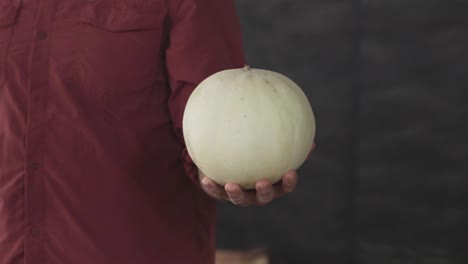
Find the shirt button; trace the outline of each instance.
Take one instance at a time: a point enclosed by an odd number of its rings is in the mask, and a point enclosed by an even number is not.
[[[37,34],[37,36],[39,40],[43,40],[47,38],[47,33],[43,31],[39,31]]]
[[[32,237],[39,237],[40,233],[40,229],[37,227],[32,227],[30,233]]]

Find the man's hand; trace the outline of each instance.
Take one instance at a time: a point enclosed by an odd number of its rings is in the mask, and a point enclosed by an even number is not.
[[[273,200],[293,191],[294,191],[298,181],[298,176],[296,171],[291,171],[282,176],[282,180],[275,184],[273,184],[268,180],[260,180],[255,185],[255,190],[243,190],[238,184],[232,183],[227,183],[224,187],[217,184],[212,180],[200,171],[199,172],[199,177],[202,189],[210,196],[218,200],[226,200],[231,202],[236,205],[245,206],[250,206],[254,205],[259,206],[265,205]],[[312,153],[316,146],[314,143],[308,156]]]

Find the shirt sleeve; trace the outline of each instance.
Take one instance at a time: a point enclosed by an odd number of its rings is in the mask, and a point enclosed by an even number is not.
[[[232,68],[239,68],[245,66],[245,60],[240,26],[236,12],[234,0],[181,0],[177,1],[168,1],[174,6],[169,6],[169,28],[168,45],[166,51],[166,65],[171,93],[169,100],[169,109],[176,135],[184,146],[181,155],[187,175],[198,184],[198,171],[187,151],[183,137],[182,122],[184,110],[189,96],[199,83],[211,75],[219,71]]]

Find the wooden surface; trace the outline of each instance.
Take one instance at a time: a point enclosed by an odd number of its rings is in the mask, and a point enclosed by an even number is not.
[[[261,249],[254,249],[245,251],[235,250],[218,250],[216,253],[216,264],[269,264],[269,259],[266,253]]]

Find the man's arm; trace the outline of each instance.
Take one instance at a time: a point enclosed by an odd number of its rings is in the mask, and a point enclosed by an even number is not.
[[[179,139],[183,142],[182,121],[184,111],[188,98],[197,85],[207,77],[221,70],[243,67],[245,62],[241,32],[233,0],[169,0],[169,6],[170,28],[168,46],[166,52],[166,63],[171,91],[169,103],[169,108],[175,131]],[[184,162],[186,172],[192,180],[199,184],[198,172],[185,147],[181,154]]]

